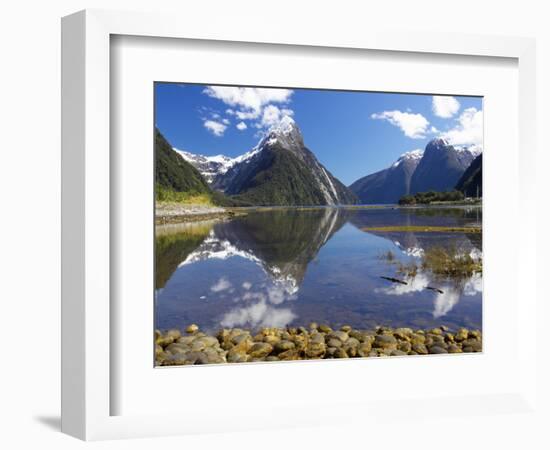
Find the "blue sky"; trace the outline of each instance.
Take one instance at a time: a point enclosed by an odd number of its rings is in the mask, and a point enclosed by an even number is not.
[[[253,148],[264,133],[285,114],[292,116],[301,130],[306,145],[335,176],[347,185],[364,176],[390,166],[400,155],[408,151],[424,148],[429,140],[435,137],[443,137],[456,145],[482,145],[482,99],[478,97],[448,96],[298,89],[276,89],[197,85],[178,83],[155,83],[155,124],[174,147],[194,153],[210,156],[222,154],[232,157],[238,156]]]

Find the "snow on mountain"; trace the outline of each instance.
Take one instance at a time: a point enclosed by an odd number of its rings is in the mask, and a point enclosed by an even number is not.
[[[424,153],[424,150],[420,149],[416,149],[402,154],[392,165],[392,167],[397,167],[403,163],[405,161],[419,161],[422,157]]]
[[[456,152],[457,152],[457,156],[462,165],[466,168],[471,164],[474,159],[482,153],[482,149],[481,145],[477,144],[472,144],[474,145],[460,147],[456,146],[454,147]]]
[[[290,116],[285,115],[278,124],[272,126],[253,149],[239,156],[232,158],[224,155],[206,156],[199,154],[195,154],[175,148],[172,149],[198,169],[200,173],[204,176],[208,183],[212,184],[216,178],[227,173],[231,169],[237,165],[248,161],[262,150],[266,145],[273,145],[278,142],[285,146],[303,145],[303,140],[295,122]]]
[[[257,171],[270,171],[275,160],[274,155],[282,151],[289,151],[293,156],[284,156],[286,163],[313,176],[314,182],[305,187],[299,192],[290,192],[291,196],[295,194],[306,196],[312,194],[307,200],[302,199],[298,201],[317,201],[328,205],[353,203],[357,200],[352,193],[327,170],[323,166],[305,145],[302,135],[295,121],[290,116],[286,115],[268,130],[253,149],[243,155],[233,158],[222,155],[212,156],[195,155],[181,150],[175,149],[180,155],[198,169],[213,189],[232,195],[240,194],[254,187],[250,184]],[[325,199],[321,200],[311,192],[320,192]],[[293,160],[295,156],[299,161]],[[266,180],[270,181],[269,175]]]
[[[198,154],[194,154],[186,151],[173,148],[173,150],[182,156],[187,161],[199,170],[209,184],[212,184],[217,177],[226,173],[236,165],[248,160],[260,151],[256,146],[254,149],[244,154],[234,158],[229,157],[224,155],[206,156]]]

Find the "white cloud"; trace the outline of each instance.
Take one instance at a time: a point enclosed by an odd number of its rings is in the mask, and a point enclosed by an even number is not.
[[[223,124],[227,125],[231,124],[230,123],[229,119],[225,118],[223,119],[222,120]]]
[[[421,139],[425,137],[429,130],[430,123],[422,114],[416,113],[403,112],[398,110],[392,111],[385,111],[381,113],[375,113],[371,115],[372,119],[386,120],[395,126],[399,127],[407,137],[414,139]]]
[[[232,107],[239,107],[244,110],[251,112],[255,112],[259,115],[260,110],[266,105],[272,103],[285,103],[289,101],[294,91],[287,89],[253,88],[243,87],[217,86],[208,86],[203,91],[206,95],[220,100]]]
[[[212,286],[211,286],[210,290],[213,292],[219,292],[230,289],[232,286],[231,282],[230,282],[224,277],[223,277],[218,280],[219,281]]]
[[[460,108],[460,104],[456,98],[451,96],[433,96],[432,101],[432,109],[434,114],[439,117],[444,118],[450,118],[458,112]]]
[[[246,281],[242,283],[242,287],[247,290],[248,290],[252,287],[252,283],[251,283],[247,281]]]
[[[227,127],[228,126],[223,123],[212,120],[205,120],[203,124],[205,128],[217,136],[223,136],[224,133]]]
[[[483,140],[483,112],[472,107],[464,110],[460,116],[456,119],[457,125],[453,128],[441,134],[441,137],[447,140],[453,145],[467,145],[476,144],[481,145]]]
[[[226,114],[230,116],[234,116],[241,121],[236,127],[242,131],[249,126],[243,121],[254,121],[253,126],[260,129],[271,126],[277,123],[284,114],[288,115],[292,115],[293,111],[287,108],[277,106],[274,104],[285,105],[291,100],[293,91],[288,89],[253,88],[220,86],[208,86],[203,91],[204,94],[222,101],[227,105],[231,107],[225,110]],[[220,130],[216,131],[212,130],[216,135],[221,136],[225,130]],[[227,125],[227,122],[221,121]]]
[[[239,120],[247,120],[254,119],[258,118],[261,114],[261,109],[257,110],[239,111],[234,112],[236,113],[235,114]]]
[[[274,105],[267,105],[264,109],[259,126],[267,128],[277,124],[281,121],[282,117],[286,115],[292,116],[295,113],[291,110],[286,108],[282,109]]]

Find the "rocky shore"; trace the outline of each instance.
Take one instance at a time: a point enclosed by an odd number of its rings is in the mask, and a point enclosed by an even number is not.
[[[155,210],[155,224],[160,225],[178,223],[194,222],[208,220],[221,219],[233,217],[237,215],[242,215],[243,213],[226,208],[214,206],[170,203],[166,204],[161,204],[157,203]]]
[[[358,330],[346,325],[335,331],[327,325],[312,323],[309,327],[287,328],[263,328],[255,334],[250,331],[237,328],[221,330],[214,336],[201,332],[196,324],[189,325],[184,333],[174,328],[165,332],[157,330],[155,334],[155,358],[157,366],[170,366],[200,364],[301,360],[339,358],[375,357],[482,352],[482,331],[461,328],[452,333],[446,326],[425,330],[414,330],[410,328],[398,328],[378,327],[374,330]]]

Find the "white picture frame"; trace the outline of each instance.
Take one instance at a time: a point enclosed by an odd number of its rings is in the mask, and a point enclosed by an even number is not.
[[[532,265],[518,264],[516,286],[525,286],[516,325],[519,329],[517,346],[532,338],[536,321],[536,292],[534,283],[528,284],[529,273],[535,272],[536,235],[529,230],[535,229],[534,187],[528,175],[536,167],[535,114],[535,44],[533,39],[432,33],[402,33],[379,30],[373,31],[353,30],[333,36],[313,27],[305,34],[299,29],[285,29],[284,36],[278,27],[265,25],[261,30],[234,28],[229,24],[220,23],[216,28],[205,28],[201,21],[169,15],[87,10],[65,17],[62,22],[62,277],[62,430],[66,433],[87,440],[156,436],[213,431],[263,429],[262,414],[238,410],[232,420],[209,422],[186,413],[112,415],[112,397],[116,384],[112,382],[111,336],[117,333],[110,302],[114,282],[111,278],[111,199],[113,180],[110,151],[112,136],[110,131],[111,83],[111,36],[118,35],[254,44],[280,44],[338,52],[352,49],[415,54],[508,58],[518,61],[518,118],[519,178],[517,196],[523,200],[518,206],[523,233],[515,248],[519,261],[531,261]],[[519,412],[535,409],[536,387],[536,346],[531,345],[520,356],[521,361],[517,383],[500,394],[470,394],[487,415],[498,412],[504,407]],[[360,402],[347,404],[344,417],[312,404],[295,407],[270,423],[272,427],[318,424],[341,419],[372,416],[390,406],[379,402],[371,404]],[[456,414],[467,415],[469,409],[463,398],[438,398],[421,400],[410,398],[393,399],[408,402],[410,408],[425,410],[431,402],[445,402]],[[339,371],[352,370],[351,363]],[[273,409],[284,410],[284,402]]]

